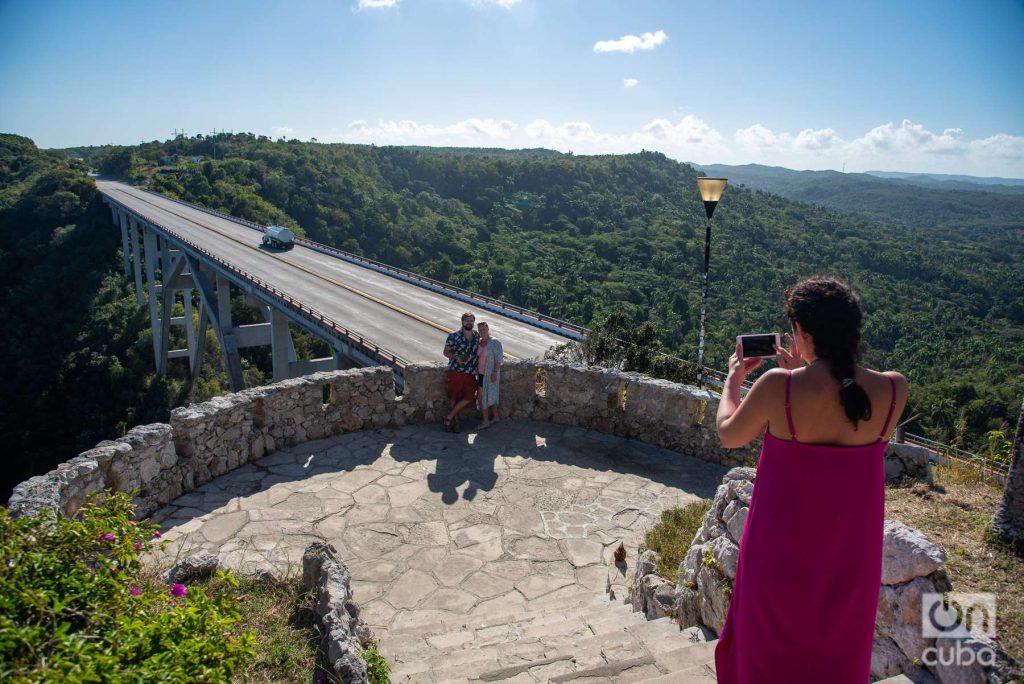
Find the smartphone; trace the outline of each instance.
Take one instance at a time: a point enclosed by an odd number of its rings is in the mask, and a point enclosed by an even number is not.
[[[752,358],[773,356],[777,353],[775,347],[780,345],[780,335],[777,333],[770,333],[766,334],[754,334],[737,336],[737,341],[741,349],[742,358]]]

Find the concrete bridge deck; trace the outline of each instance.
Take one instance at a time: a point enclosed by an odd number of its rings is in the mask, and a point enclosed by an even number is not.
[[[444,335],[459,326],[460,313],[473,310],[478,320],[490,320],[493,334],[502,340],[505,351],[514,358],[536,358],[553,345],[566,342],[569,338],[512,318],[452,298],[445,295],[298,244],[286,252],[261,249],[259,233],[237,222],[208,213],[183,203],[118,182],[99,180],[96,185],[102,193],[137,215],[167,228],[264,281],[408,361],[418,362],[443,360]]]

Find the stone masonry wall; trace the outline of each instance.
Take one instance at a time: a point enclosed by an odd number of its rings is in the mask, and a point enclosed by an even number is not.
[[[405,368],[405,396],[396,397],[392,372],[385,367],[323,372],[243,391],[173,410],[168,424],[137,426],[121,438],[101,443],[46,474],[29,479],[16,487],[7,508],[18,514],[31,514],[47,508],[71,515],[90,493],[109,489],[135,493],[136,514],[144,518],[164,504],[218,476],[280,448],[352,431],[441,421],[448,409],[442,364],[415,364]],[[707,390],[619,371],[550,362],[510,361],[502,369],[501,417],[577,426],[645,442],[730,466],[755,462],[760,440],[742,449],[725,449],[719,442],[715,426],[718,397]],[[902,444],[887,460],[887,475],[892,480],[928,475],[927,452]]]

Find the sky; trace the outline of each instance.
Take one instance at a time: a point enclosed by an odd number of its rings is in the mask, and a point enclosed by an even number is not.
[[[41,147],[139,142],[222,130],[328,142],[548,148],[585,154],[658,150],[677,160],[701,163],[762,163],[801,169],[876,170],[1024,177],[1024,0],[842,2],[639,0],[339,0],[176,2],[0,0],[0,131],[29,136]]]

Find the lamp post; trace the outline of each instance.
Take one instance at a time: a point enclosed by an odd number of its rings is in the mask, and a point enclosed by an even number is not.
[[[703,278],[702,282],[699,337],[697,367],[697,387],[703,387],[704,375],[703,361],[705,344],[706,305],[708,285],[711,231],[713,214],[727,184],[727,178],[716,178],[698,177],[697,183],[705,208],[707,220],[706,225]]]

